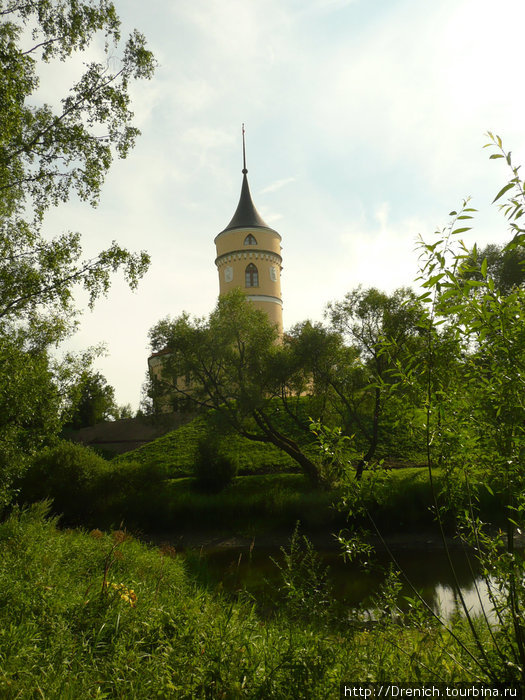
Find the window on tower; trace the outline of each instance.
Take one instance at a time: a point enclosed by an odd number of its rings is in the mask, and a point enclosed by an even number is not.
[[[257,241],[253,235],[252,234],[248,234],[245,239],[244,242],[244,244],[245,246],[250,245],[257,245]]]
[[[252,262],[246,267],[245,274],[245,287],[259,287],[258,278],[258,270],[256,266]]]

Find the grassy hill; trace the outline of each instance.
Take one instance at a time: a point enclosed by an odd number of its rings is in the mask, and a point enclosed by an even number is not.
[[[213,417],[207,414],[196,418],[189,423],[135,450],[126,453],[114,459],[113,462],[122,463],[137,462],[143,464],[154,464],[169,477],[192,475],[198,441],[213,429]],[[289,472],[297,472],[298,468],[294,460],[273,445],[252,441],[235,434],[227,435],[227,451],[238,460],[240,474],[247,474]]]

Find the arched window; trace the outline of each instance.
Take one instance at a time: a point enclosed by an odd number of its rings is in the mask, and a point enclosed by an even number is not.
[[[256,266],[252,262],[246,267],[245,274],[245,287],[259,287],[258,280],[258,270]]]
[[[252,234],[248,234],[245,239],[244,241],[244,245],[257,245],[257,241],[253,235]]]

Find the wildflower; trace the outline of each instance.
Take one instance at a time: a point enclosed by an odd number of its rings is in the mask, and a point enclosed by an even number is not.
[[[128,589],[126,585],[122,583],[111,583],[111,589],[115,592],[115,596],[119,598],[125,603],[129,603],[131,607],[136,607],[137,597],[133,589]],[[106,582],[106,586],[110,586],[108,582]]]

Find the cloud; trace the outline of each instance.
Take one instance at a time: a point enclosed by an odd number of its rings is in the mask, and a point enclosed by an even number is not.
[[[296,177],[287,177],[289,178],[280,179],[274,182],[260,190],[260,194],[264,194],[274,192],[279,189],[291,183],[296,181]]]
[[[417,273],[416,236],[427,237],[447,222],[447,213],[469,194],[480,211],[471,239],[501,240],[507,228],[484,209],[504,183],[505,172],[500,160],[490,164],[481,146],[487,128],[499,132],[519,160],[524,151],[521,36],[525,20],[523,0],[500,0],[496,10],[489,0],[442,0],[438,3],[336,0],[268,0],[261,4],[235,0],[193,0],[190,4],[117,0],[117,9],[126,21],[143,29],[161,64],[153,81],[133,87],[134,107],[143,134],[127,161],[113,165],[98,211],[93,212],[75,203],[56,212],[55,227],[86,231],[86,247],[95,251],[115,239],[131,249],[146,247],[154,258],[151,271],[134,296],[118,286],[87,320],[81,342],[107,340],[109,351],[107,379],[116,386],[119,402],[133,401],[145,372],[147,329],[166,314],[178,315],[183,309],[203,315],[213,308],[218,290],[212,239],[232,217],[239,197],[242,161],[240,126],[244,120],[249,128],[249,176],[255,204],[268,224],[276,222],[283,239],[283,292],[286,325],[310,315],[320,318],[326,301],[341,297],[357,284],[391,289],[412,282]],[[41,94],[52,97],[54,84],[47,78]],[[66,83],[79,67],[74,63]]]

